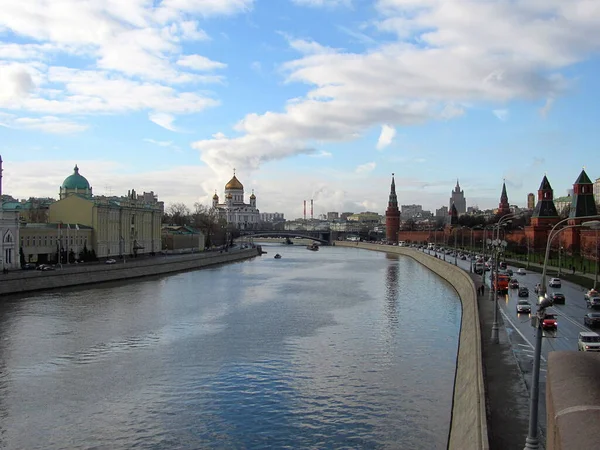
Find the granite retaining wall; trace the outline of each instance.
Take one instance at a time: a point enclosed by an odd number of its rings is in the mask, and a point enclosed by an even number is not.
[[[206,252],[193,254],[161,256],[137,260],[133,259],[128,259],[112,265],[102,264],[86,264],[66,266],[61,269],[50,271],[15,271],[5,275],[0,275],[0,295],[12,294],[82,285],[144,277],[197,269],[208,266],[239,261],[255,257],[260,253],[258,248],[247,249],[220,253],[216,252]]]
[[[398,254],[411,257],[431,270],[450,283],[458,293],[462,304],[462,315],[453,398],[453,402],[448,446],[449,450],[485,450],[489,448],[488,438],[482,356],[480,324],[475,285],[468,273],[457,267],[427,254],[418,251],[412,248],[363,243],[337,241],[336,246],[360,248]]]

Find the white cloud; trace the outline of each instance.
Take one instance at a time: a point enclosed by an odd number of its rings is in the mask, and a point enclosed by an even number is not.
[[[322,150],[317,153],[310,154],[307,156],[314,158],[330,158],[333,156],[332,153],[327,151]]]
[[[492,111],[493,113],[499,120],[504,121],[508,120],[509,116],[509,111],[506,109],[497,109]]]
[[[356,174],[361,174],[371,172],[375,169],[376,165],[376,163],[374,162],[370,162],[357,166],[355,170]]]
[[[545,118],[553,107],[555,99],[552,97],[548,97],[550,98],[547,98],[545,103],[543,107],[539,111],[541,116]]]
[[[381,128],[381,132],[376,146],[377,150],[382,150],[391,144],[396,134],[396,129],[392,126],[385,124]]]
[[[351,6],[351,0],[292,0],[292,2],[300,6],[316,7],[328,7],[347,6]]]
[[[0,126],[7,128],[42,131],[43,132],[55,134],[70,134],[85,131],[88,127],[87,125],[78,123],[53,116],[27,117],[19,117],[13,114],[5,113],[0,113]]]
[[[178,65],[200,71],[209,71],[217,69],[222,69],[228,66],[223,63],[215,61],[210,60],[210,59],[200,55],[195,54],[193,55],[185,55],[180,58],[177,62]]]
[[[149,113],[149,119],[156,124],[166,129],[174,132],[179,131],[174,125],[173,123],[175,119],[173,115],[165,113]]]
[[[182,42],[209,39],[196,20],[190,20],[190,15],[210,16],[234,14],[250,10],[254,0],[163,0],[158,6],[146,0],[115,0],[95,1],[63,0],[59,2],[48,2],[44,0],[29,0],[25,2],[9,2],[4,4],[0,20],[0,29],[16,36],[27,43],[0,43],[0,107],[21,113],[71,114],[116,113],[127,111],[149,111],[153,113],[184,114],[199,112],[207,107],[217,105],[218,101],[190,84],[222,82],[223,76],[197,74],[194,70],[212,70],[227,67],[224,63],[212,61],[201,55],[183,55]],[[70,67],[56,66],[55,61],[73,61]],[[25,61],[20,63],[6,61]]]
[[[202,154],[202,159],[216,169],[216,164],[225,162],[218,154],[227,154],[229,159],[256,167],[263,162],[311,151],[311,142],[344,142],[362,136],[374,126],[383,123],[395,128],[435,120],[450,120],[466,114],[469,108],[484,105],[506,105],[512,101],[554,98],[570,88],[570,84],[560,72],[562,68],[586,58],[591,52],[600,50],[600,36],[594,31],[600,23],[600,9],[594,10],[586,0],[560,1],[525,0],[509,3],[499,0],[480,2],[457,0],[380,0],[375,4],[382,18],[373,24],[378,31],[386,35],[387,41],[362,54],[336,49],[310,39],[298,39],[285,35],[291,48],[301,52],[302,56],[281,66],[287,82],[308,86],[306,95],[289,101],[282,110],[248,115],[240,120],[233,129],[242,134],[234,139],[216,141],[204,140],[194,145]],[[508,114],[501,108],[496,108],[496,116],[507,120]]]

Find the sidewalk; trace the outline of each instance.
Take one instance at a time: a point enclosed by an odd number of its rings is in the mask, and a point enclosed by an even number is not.
[[[484,379],[486,395],[489,450],[523,450],[528,430],[529,404],[529,394],[502,321],[502,315],[499,316],[499,344],[491,344],[491,333],[494,316],[494,302],[489,300],[489,289],[486,285],[484,295],[478,297],[478,301],[482,342],[482,348]],[[470,272],[476,288],[481,286],[481,276]]]

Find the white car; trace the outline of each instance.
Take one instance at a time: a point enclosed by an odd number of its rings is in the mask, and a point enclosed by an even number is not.
[[[112,259],[107,259],[105,262],[105,264],[115,264],[116,262],[116,260]]]
[[[587,351],[596,352],[600,351],[600,335],[594,332],[580,332],[578,338],[578,351]]]
[[[549,287],[553,287],[560,288],[561,286],[561,282],[560,278],[552,278],[549,283]]]
[[[526,272],[524,268],[520,268],[517,270],[517,274],[522,275],[526,275]]]

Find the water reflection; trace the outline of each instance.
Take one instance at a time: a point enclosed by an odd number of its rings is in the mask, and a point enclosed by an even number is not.
[[[115,284],[89,289],[36,294],[0,305],[0,449],[101,448],[393,448],[446,449],[460,317],[460,302],[451,287],[410,258],[361,250],[327,247],[315,252],[284,246],[272,249],[284,255],[283,259],[259,258],[249,262],[132,283]],[[431,321],[437,325],[435,334],[422,325]]]

